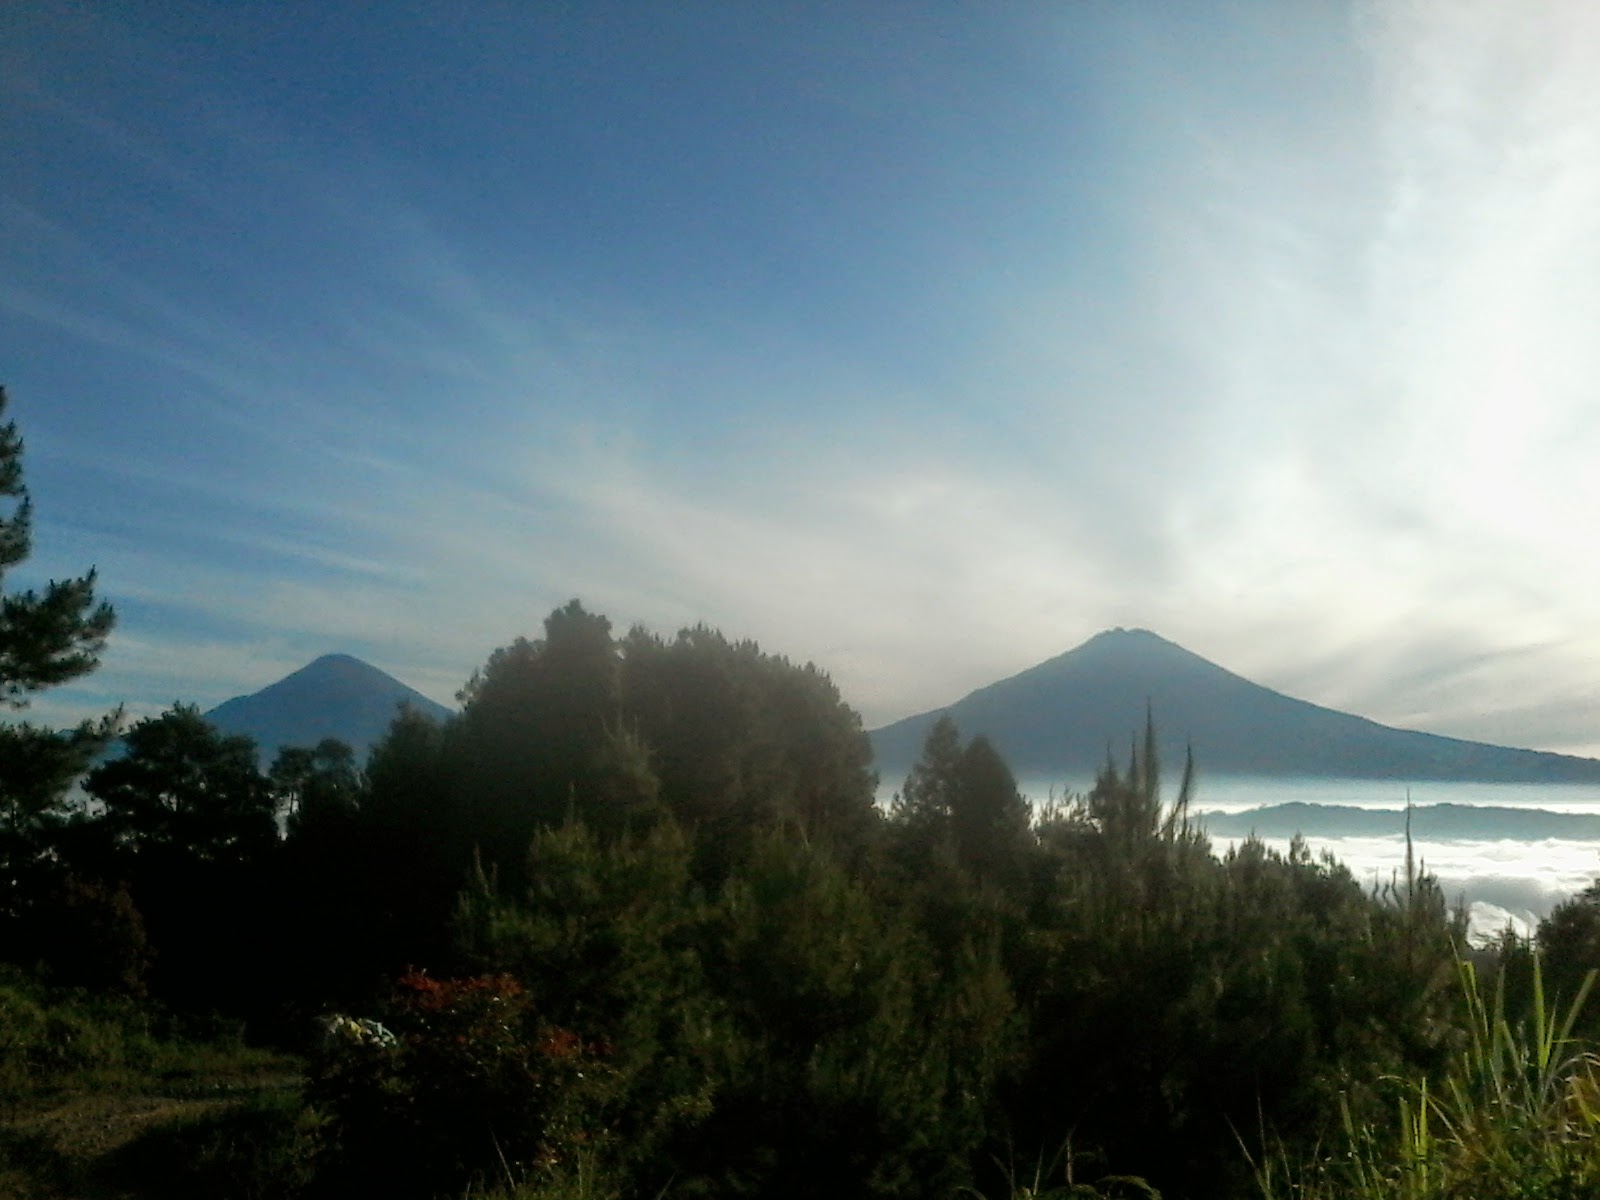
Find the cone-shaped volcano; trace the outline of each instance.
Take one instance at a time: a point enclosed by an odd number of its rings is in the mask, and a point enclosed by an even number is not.
[[[1020,775],[1076,779],[1090,776],[1112,755],[1121,763],[1152,713],[1165,763],[1177,769],[1188,746],[1205,774],[1541,783],[1600,782],[1600,760],[1503,747],[1394,728],[1287,696],[1251,682],[1149,631],[1117,629],[1100,633],[1073,650],[972,693],[950,706],[904,719],[871,733],[879,770],[887,780],[899,776],[917,759],[928,730],[941,712],[949,711],[964,735],[986,734]]]

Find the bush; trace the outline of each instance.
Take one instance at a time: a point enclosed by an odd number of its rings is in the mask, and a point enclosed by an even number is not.
[[[0,984],[0,1100],[12,1106],[37,1087],[77,1072],[121,1067],[126,1058],[128,1036],[122,1024],[73,999],[54,998],[20,980]]]
[[[1533,1007],[1527,1022],[1516,1029],[1506,1017],[1501,982],[1486,1002],[1471,963],[1459,964],[1469,1043],[1437,1084],[1425,1079],[1395,1080],[1393,1122],[1358,1121],[1345,1107],[1342,1143],[1334,1153],[1295,1168],[1286,1155],[1266,1156],[1257,1167],[1257,1186],[1265,1200],[1291,1196],[1299,1200],[1468,1200],[1585,1200],[1600,1193],[1600,1057],[1579,1050],[1570,1035],[1592,984],[1592,974],[1563,1016],[1546,1006],[1538,958],[1533,959]]]
[[[315,1068],[309,1095],[330,1114],[340,1173],[366,1190],[397,1195],[426,1195],[459,1189],[486,1177],[523,1176],[558,1167],[579,1148],[601,1136],[587,1116],[608,1077],[604,1047],[587,1043],[575,1032],[543,1022],[519,984],[506,974],[442,980],[414,970],[397,981],[380,1023],[348,1022]]]

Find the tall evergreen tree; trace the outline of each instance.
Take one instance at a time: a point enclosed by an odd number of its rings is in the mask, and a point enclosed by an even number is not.
[[[367,788],[355,821],[359,848],[343,869],[361,877],[365,906],[359,918],[368,932],[354,955],[373,970],[398,970],[409,964],[434,965],[445,959],[450,944],[449,923],[456,896],[473,862],[474,836],[459,789],[452,784],[450,762],[459,733],[459,717],[442,724],[410,706],[403,706],[382,740],[370,751],[365,770]]]
[[[249,737],[225,735],[206,722],[193,705],[180,705],[136,724],[125,734],[125,753],[96,767],[85,779],[85,790],[105,808],[94,824],[105,831],[110,850],[101,868],[105,878],[126,881],[134,903],[143,915],[156,950],[150,985],[158,997],[179,1007],[257,1015],[269,996],[260,989],[260,950],[281,917],[269,887],[279,847],[274,791],[258,768],[256,746]]]
[[[951,816],[958,861],[977,879],[997,885],[1019,884],[1026,870],[1026,859],[1032,844],[1030,806],[1018,789],[1014,774],[987,737],[978,735],[962,751],[957,776],[959,783]]]
[[[920,833],[930,841],[940,841],[947,835],[949,822],[956,806],[956,795],[959,789],[962,750],[959,731],[952,717],[947,712],[938,718],[926,738],[921,757],[912,767],[891,810],[896,823]]]
[[[963,746],[955,721],[946,713],[931,728],[920,759],[912,768],[890,812],[895,844],[902,864],[916,873],[937,862],[958,864],[972,880],[1004,886],[1021,884],[1032,843],[1030,806],[1018,790],[1014,774],[987,737],[979,735]]]
[[[29,590],[0,597],[0,702],[13,708],[25,708],[29,694],[76,679],[94,669],[115,619],[110,605],[94,600],[95,570],[80,577],[50,582],[42,591]],[[10,511],[0,515],[0,584],[9,570],[26,560],[31,550],[31,500],[23,480],[22,463],[23,443],[13,421],[0,426],[0,500]],[[4,415],[8,397],[0,387],[0,416]]]
[[[325,738],[314,747],[285,746],[280,749],[268,774],[268,780],[290,836],[313,834],[321,827],[349,825],[354,819],[361,801],[362,783],[352,749],[345,743],[335,738]]]
[[[5,591],[6,574],[26,560],[32,548],[31,529],[32,507],[22,470],[23,443],[13,420],[0,426],[0,709],[24,710],[35,693],[76,679],[94,670],[115,618],[110,605],[96,600],[94,569],[79,577],[49,582],[42,590]],[[45,840],[62,815],[61,800],[67,789],[114,733],[115,714],[100,721],[85,722],[70,731],[56,731],[25,722],[0,724],[0,920],[18,915],[37,887]],[[7,393],[0,386],[0,418],[6,413]]]
[[[519,874],[527,845],[537,829],[560,824],[591,797],[602,777],[610,778],[608,730],[618,728],[618,654],[608,618],[587,612],[576,599],[547,617],[544,637],[534,642],[523,638],[495,652],[460,694],[464,705],[451,755],[452,781],[469,813],[470,833],[479,850],[503,871]]]

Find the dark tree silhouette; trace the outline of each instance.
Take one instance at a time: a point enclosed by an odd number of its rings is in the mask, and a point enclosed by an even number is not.
[[[26,708],[33,693],[71,681],[94,670],[115,618],[110,605],[95,600],[96,575],[92,569],[81,577],[50,582],[42,589],[5,593],[6,575],[30,555],[32,506],[22,471],[23,443],[13,420],[0,426],[0,710]],[[17,918],[43,885],[38,875],[52,872],[45,849],[51,834],[63,817],[61,798],[115,731],[116,714],[99,721],[84,722],[72,730],[58,731],[23,722],[0,725],[0,921]],[[4,416],[8,396],[0,386],[0,417]]]
[[[103,823],[120,849],[134,854],[157,853],[208,862],[249,861],[277,840],[273,792],[257,766],[255,745],[249,737],[223,735],[203,719],[195,705],[181,705],[135,724],[125,736],[125,754],[92,770],[85,781],[85,790],[104,805]]]
[[[267,776],[276,805],[285,818],[290,837],[303,836],[323,826],[345,826],[354,821],[361,801],[363,786],[352,749],[339,739],[325,738],[313,748],[286,746],[280,749]]]
[[[94,600],[95,570],[80,577],[50,582],[42,591],[30,590],[0,597],[0,702],[14,708],[25,708],[29,694],[70,681],[93,670],[115,619],[110,605]],[[0,500],[11,509],[0,517],[0,583],[9,570],[26,560],[31,550],[31,500],[23,480],[22,464],[23,444],[13,421],[0,426]],[[0,387],[0,416],[4,415],[8,397]]]

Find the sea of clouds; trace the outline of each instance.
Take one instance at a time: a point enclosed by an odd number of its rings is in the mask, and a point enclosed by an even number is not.
[[[1508,925],[1526,937],[1555,906],[1600,879],[1600,840],[1504,837],[1495,839],[1414,840],[1412,850],[1419,865],[1438,879],[1447,896],[1467,904],[1474,937],[1492,937]],[[1409,785],[1392,781],[1220,779],[1199,784],[1194,802],[1196,808],[1232,812],[1290,802],[1391,809],[1445,803],[1589,814],[1600,814],[1600,787],[1430,782]],[[1371,888],[1404,876],[1406,851],[1404,835],[1382,837],[1306,837],[1313,854],[1331,853]],[[1217,838],[1214,846],[1220,854],[1237,839]],[[1267,845],[1287,850],[1287,839],[1265,838]]]
[[[1412,850],[1419,867],[1436,878],[1450,901],[1466,904],[1472,936],[1479,941],[1497,936],[1507,926],[1528,937],[1554,907],[1600,879],[1600,840],[1506,837],[1494,839],[1413,840]],[[1249,778],[1200,779],[1192,799],[1193,810],[1231,813],[1292,802],[1377,809],[1446,803],[1600,815],[1600,787],[1469,783]],[[1331,854],[1370,890],[1404,879],[1407,846],[1403,834],[1390,836],[1338,837],[1308,836],[1305,840],[1313,855]],[[1090,781],[1023,779],[1020,788],[1036,805],[1086,791]],[[1212,838],[1214,851],[1220,856],[1241,839],[1217,836]],[[1268,847],[1287,853],[1289,838],[1261,838]],[[880,799],[887,803],[897,782],[881,790]]]

